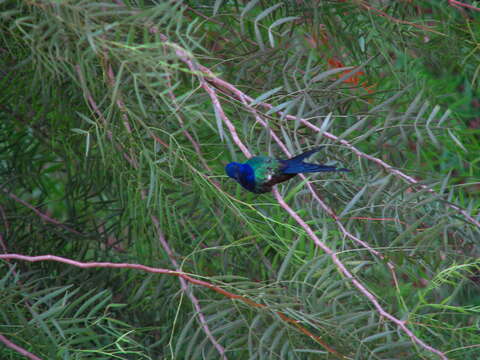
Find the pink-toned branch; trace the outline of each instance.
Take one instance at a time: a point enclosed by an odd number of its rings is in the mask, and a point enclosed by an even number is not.
[[[206,335],[220,354],[222,360],[226,360],[225,350],[214,337],[202,312],[199,301],[192,292],[187,291],[187,284],[184,279],[180,277],[180,284],[182,289],[186,294],[192,303],[197,313],[201,325]],[[159,239],[159,241],[174,267],[179,270],[178,264],[172,251],[161,230],[160,224],[157,217],[152,214],[151,219],[156,229]],[[106,120],[95,101],[88,90],[79,66],[76,66],[77,73],[83,86],[89,104],[105,126],[107,124]],[[123,121],[127,132],[131,133],[131,128],[128,121],[126,105],[119,97],[116,103],[122,115]],[[139,164],[135,157],[127,154],[125,149],[119,144],[117,148],[127,161],[134,169],[138,169]],[[115,80],[115,76],[112,68],[108,65],[107,73],[110,86],[114,86]],[[148,130],[149,135],[152,139],[166,148],[168,148],[168,145]],[[112,142],[114,141],[112,133],[107,130],[107,135]],[[141,192],[142,199],[146,198],[145,190]]]
[[[250,152],[240,139],[237,132],[235,127],[229,120],[225,114],[218,98],[215,92],[202,75],[203,74],[199,74],[198,79],[201,85],[209,95],[212,102],[214,108],[217,114],[222,120],[225,124],[230,132],[233,140],[247,158],[252,156]],[[186,52],[178,48],[176,52],[180,59],[187,64],[192,72],[197,73],[201,70],[205,75],[210,76],[211,72],[209,71],[205,73],[204,69],[207,69],[195,63]]]
[[[364,285],[354,277],[340,260],[335,253],[318,238],[308,224],[294,211],[288,206],[276,188],[272,191],[280,205],[289,213],[306,232],[315,244],[331,257],[332,260],[339,269],[352,283],[375,307],[381,316],[388,319],[397,325],[415,343],[427,350],[438,355],[443,360],[448,358],[440,351],[430,346],[417,337],[405,324],[405,322],[398,319],[384,310],[374,295],[366,289]],[[217,95],[214,90],[205,81],[203,77],[199,76],[201,86],[206,90],[210,97],[216,112],[220,117],[230,131],[234,142],[239,147],[246,157],[251,157],[251,153],[245,145],[240,139],[233,124],[224,113]],[[206,70],[204,74],[208,75],[212,74],[206,68],[199,66],[192,61],[185,52],[177,49],[176,53],[189,67],[194,72]],[[248,97],[243,94],[244,100]],[[207,80],[212,81],[211,76]],[[214,76],[213,79],[219,79]],[[229,86],[230,90],[233,87]]]
[[[480,8],[476,7],[472,5],[468,4],[455,0],[448,0],[449,4],[450,5],[454,7],[461,8],[463,7],[466,8],[476,11],[480,11]]]
[[[246,297],[227,291],[220,287],[208,282],[194,278],[192,275],[179,271],[175,271],[167,269],[151,267],[139,264],[102,262],[81,262],[66,258],[53,255],[27,256],[19,254],[0,254],[0,259],[9,260],[21,260],[31,262],[54,261],[81,268],[120,268],[133,269],[158,274],[164,274],[178,277],[193,284],[208,288],[216,292],[233,300],[238,300],[250,306],[257,308],[268,309],[267,305],[257,303]],[[320,344],[333,355],[341,360],[346,358],[333,349],[320,338],[301,325],[301,323],[279,311],[273,310],[281,319],[297,327],[301,332]]]
[[[273,193],[282,208],[288,212],[306,232],[315,244],[317,246],[321,248],[326,254],[330,256],[332,260],[339,269],[353,284],[375,307],[381,316],[387,318],[401,328],[413,342],[438,355],[443,359],[448,359],[443,353],[427,344],[417,337],[405,324],[405,322],[398,319],[384,310],[374,295],[366,289],[366,287],[356,279],[340,260],[334,251],[332,250],[316,236],[314,232],[308,224],[294,211],[286,203],[276,188],[274,188]],[[343,226],[336,215],[333,212],[318,196],[311,185],[312,184],[308,184],[309,188],[316,198],[319,203],[324,205],[324,210],[332,212],[329,215],[333,217],[340,226],[344,233],[348,233],[353,237]],[[354,238],[368,248],[370,248],[370,246],[359,239]],[[287,155],[289,154],[288,150],[284,144],[283,149]],[[376,252],[373,248],[372,251]],[[377,252],[382,257],[383,259],[383,256]]]
[[[196,311],[201,325],[206,335],[210,341],[219,353],[222,360],[226,360],[225,350],[223,346],[218,342],[211,332],[198,300],[194,295],[193,292],[188,291],[188,286],[185,279],[181,275],[180,279],[181,287],[184,292],[189,298],[193,305]],[[177,270],[177,272],[180,272],[180,267],[171,249],[168,244],[162,231],[160,225],[158,218],[152,214],[152,220],[156,229],[157,233],[159,237],[159,241],[166,252],[169,258],[173,265]]]
[[[340,260],[335,252],[323,243],[316,235],[310,226],[286,203],[276,188],[274,188],[273,193],[282,208],[288,212],[305,231],[314,242],[319,247],[327,254],[328,254],[337,267],[345,277],[349,279],[352,283],[374,306],[381,316],[391,321],[404,331],[411,340],[427,350],[438,355],[442,359],[447,359],[444,353],[430,346],[417,337],[405,324],[406,322],[399,319],[388,313],[380,304],[377,299],[363,284],[359,282]]]
[[[307,127],[327,138],[343,145],[359,157],[369,160],[381,167],[386,171],[391,173],[404,180],[412,185],[427,191],[430,193],[438,196],[439,194],[434,190],[416,180],[412,177],[407,175],[399,170],[394,168],[382,160],[361,151],[345,139],[341,139],[335,135],[327,131],[322,132],[320,128],[311,123],[306,119],[287,114],[277,110],[278,114],[289,120],[295,121],[299,121]],[[208,75],[207,80],[221,89],[225,89],[229,93],[242,102],[247,101],[251,103],[255,100],[248,96],[231,84],[217,77],[208,69],[199,65],[198,67],[201,71]],[[471,223],[480,228],[480,222],[470,215],[467,211],[456,205],[451,203],[446,203],[446,206],[454,210],[462,215]],[[265,109],[272,110],[274,106],[265,102],[261,102],[257,104],[265,108]]]
[[[79,235],[81,235],[81,233],[72,228],[69,227],[65,225],[59,221],[43,213],[36,208],[32,205],[16,196],[16,195],[5,190],[2,191],[8,196],[8,197],[28,208],[45,221],[60,227],[72,233]]]
[[[29,359],[34,360],[42,360],[42,359],[28,351],[16,344],[11,341],[3,335],[0,334],[0,342],[4,343],[4,345]]]
[[[203,156],[200,144],[197,142],[187,129],[184,129],[182,132],[187,139],[188,139],[194,148],[196,153],[200,160],[204,169],[208,171],[212,175],[213,171],[208,164]],[[185,127],[185,123],[182,117],[181,113],[181,109],[174,93],[172,90],[172,85],[171,78],[169,74],[167,74],[166,79],[168,90],[168,95],[172,103],[175,108],[175,113],[177,117],[179,123],[181,127]],[[212,179],[212,183],[218,188],[220,188],[220,184],[216,181]],[[163,34],[159,34],[163,41],[167,41],[167,37]],[[153,33],[157,33],[159,29],[155,28],[151,28],[150,31]],[[168,51],[164,45],[164,47],[165,54]]]
[[[347,230],[340,220],[340,219],[336,214],[319,196],[309,181],[305,181],[306,186],[310,191],[312,195],[326,213],[333,219],[340,230],[344,235],[365,248],[371,253],[383,260],[386,258],[381,253],[374,249],[367,243],[355,236]],[[236,94],[242,103],[255,118],[266,130],[283,151],[288,158],[292,156],[287,147],[272,129],[268,125],[257,112],[255,108],[252,107],[245,94],[236,89],[235,88]],[[392,262],[388,261],[387,264],[392,274],[393,279],[396,285],[398,285],[397,277],[394,271],[395,266]],[[306,176],[300,173],[300,177],[304,180],[306,180]]]
[[[320,247],[324,252],[330,256],[332,260],[339,269],[353,284],[376,308],[380,315],[390,320],[402,329],[413,342],[438,355],[443,359],[448,359],[443,353],[427,344],[417,337],[411,330],[406,327],[405,322],[398,319],[383,309],[375,296],[367,290],[365,286],[356,279],[345,266],[331,249],[317,237],[309,225],[288,206],[276,188],[274,188],[273,193],[282,208],[284,208],[300,225],[314,242],[316,246]],[[335,214],[317,195],[310,183],[306,184],[314,196],[324,209],[336,222],[342,231],[346,236],[353,237],[356,242],[359,242],[382,258],[383,256],[367,244],[348,232]],[[287,147],[282,144],[282,148],[286,154],[290,156]],[[393,264],[389,264],[390,267],[393,272]]]

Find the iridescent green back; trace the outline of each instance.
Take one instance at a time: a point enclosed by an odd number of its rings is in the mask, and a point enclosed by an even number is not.
[[[272,176],[278,175],[281,167],[281,163],[276,159],[264,156],[257,156],[248,160],[246,163],[252,167],[254,171],[255,175],[255,179],[258,184],[262,184],[271,180]]]

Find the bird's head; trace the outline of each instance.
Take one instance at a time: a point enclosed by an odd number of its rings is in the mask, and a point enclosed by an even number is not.
[[[225,170],[228,176],[234,179],[238,180],[240,175],[241,170],[241,166],[242,164],[234,162],[230,162],[232,163],[227,164],[225,168]]]

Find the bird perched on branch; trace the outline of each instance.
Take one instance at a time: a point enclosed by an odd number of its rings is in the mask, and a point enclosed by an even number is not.
[[[349,172],[350,170],[343,168],[337,168],[333,166],[329,166],[304,162],[303,160],[322,149],[322,147],[317,147],[292,158],[284,160],[263,156],[252,157],[245,163],[232,162],[226,165],[225,170],[228,176],[234,179],[243,187],[251,192],[259,194],[271,191],[272,186],[290,179],[300,173],[333,172]]]

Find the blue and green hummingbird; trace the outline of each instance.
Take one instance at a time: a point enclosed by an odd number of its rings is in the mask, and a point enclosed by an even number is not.
[[[303,160],[322,149],[324,147],[317,147],[292,158],[284,160],[263,156],[256,156],[248,159],[246,163],[242,163],[232,162],[226,165],[225,170],[228,176],[234,179],[245,189],[258,194],[271,191],[272,186],[290,179],[300,173],[331,172],[349,172],[349,169],[303,162]]]

